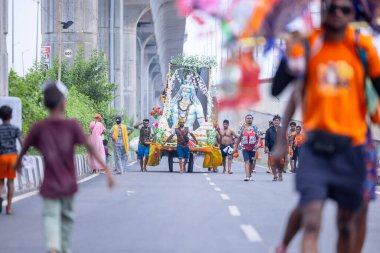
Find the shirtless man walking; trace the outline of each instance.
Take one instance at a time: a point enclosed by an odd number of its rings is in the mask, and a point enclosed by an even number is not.
[[[190,150],[188,145],[190,140],[188,136],[189,134],[195,142],[197,144],[199,143],[198,142],[196,138],[192,132],[190,132],[189,128],[185,126],[185,120],[181,118],[178,122],[179,126],[175,129],[175,133],[169,136],[165,142],[163,144],[164,147],[167,142],[169,142],[176,134],[177,138],[177,152],[179,160],[180,170],[181,174],[186,172],[186,165],[188,162],[190,155]]]
[[[223,163],[223,172],[225,175],[226,171],[226,161],[228,157],[228,174],[232,174],[233,172],[231,171],[233,155],[233,151],[234,149],[232,143],[232,137],[239,138],[239,137],[233,130],[229,129],[229,121],[224,119],[223,124],[223,129],[217,128],[217,138],[219,139],[220,145],[220,149],[222,153]]]

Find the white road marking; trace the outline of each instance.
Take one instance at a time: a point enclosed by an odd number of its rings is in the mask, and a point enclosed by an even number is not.
[[[226,194],[221,193],[220,195],[223,200],[230,200],[230,197]]]
[[[134,191],[127,190],[127,196],[130,196],[136,192]]]
[[[12,203],[14,203],[19,201],[30,197],[38,194],[39,191],[33,191],[31,192],[17,196],[12,199]],[[3,203],[4,208],[7,204],[7,200],[4,200]]]
[[[380,191],[376,191],[376,194],[380,195]]]
[[[132,166],[138,162],[136,161],[134,161],[126,165],[127,166],[129,167]]]
[[[250,242],[261,242],[262,240],[262,239],[258,232],[250,225],[240,225],[241,228],[245,234],[247,238]]]
[[[233,216],[241,216],[240,212],[237,206],[228,206],[230,214]]]
[[[40,192],[37,190],[30,192],[17,196],[12,199],[12,203],[14,203],[22,200],[33,196],[38,194]],[[78,182],[78,183],[82,183],[90,180],[100,175],[98,174],[93,174],[79,181]],[[7,200],[4,200],[3,203],[4,208],[7,204]]]
[[[78,181],[78,183],[82,183],[90,180],[100,175],[98,174],[95,174],[91,175],[83,179]]]
[[[203,173],[204,176],[208,176],[208,174],[207,173]]]
[[[214,190],[220,192],[221,190],[221,188],[217,187],[215,187]]]
[[[211,182],[210,181],[209,185],[213,186],[217,185],[215,183]]]
[[[211,181],[211,178],[210,177],[206,177],[207,182],[208,181]]]

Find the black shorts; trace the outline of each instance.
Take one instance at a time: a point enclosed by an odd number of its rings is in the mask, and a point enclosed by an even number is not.
[[[294,149],[293,151],[293,155],[291,159],[291,160],[296,161],[298,158],[299,154],[298,149]]]
[[[340,207],[349,209],[355,211],[360,207],[363,197],[363,185],[366,173],[366,168],[364,160],[364,146],[358,146],[354,147],[350,146],[329,157],[314,153],[310,145],[306,143],[302,147],[302,156],[299,157],[299,168],[296,175],[296,188],[301,194],[300,204],[301,208],[313,201],[323,201],[330,198],[336,201]]]
[[[222,152],[222,157],[231,157],[233,156],[232,152],[233,148],[233,145],[231,144],[226,146],[226,145],[221,144],[220,146],[221,154]],[[231,153],[225,152],[225,150],[229,150],[227,149],[231,150]]]
[[[253,151],[242,150],[243,156],[244,161],[250,161],[250,163],[254,163],[253,162],[255,158],[255,153],[257,152]]]

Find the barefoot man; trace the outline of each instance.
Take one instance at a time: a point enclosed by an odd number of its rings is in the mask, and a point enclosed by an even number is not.
[[[232,174],[233,172],[231,171],[233,155],[233,150],[232,139],[233,137],[238,138],[240,137],[234,132],[234,131],[229,128],[229,121],[224,119],[223,124],[223,129],[217,128],[217,137],[220,141],[220,149],[222,153],[223,163],[223,173],[226,173],[226,161],[228,158],[228,174]]]
[[[199,143],[198,142],[196,138],[192,132],[190,132],[188,127],[185,127],[185,120],[181,118],[178,122],[179,126],[175,129],[175,133],[169,136],[165,142],[163,144],[164,147],[168,141],[169,142],[176,134],[177,138],[177,152],[179,160],[180,170],[181,174],[186,172],[186,165],[188,162],[190,155],[189,142],[190,140],[188,136],[189,134],[195,142],[197,144]]]

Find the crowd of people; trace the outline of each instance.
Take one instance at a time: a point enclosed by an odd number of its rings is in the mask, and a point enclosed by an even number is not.
[[[303,228],[301,247],[303,253],[317,253],[319,236],[325,200],[331,199],[337,203],[338,208],[336,220],[338,232],[337,253],[360,253],[364,244],[368,203],[375,198],[377,155],[367,117],[365,80],[370,79],[375,92],[380,96],[380,60],[370,36],[364,35],[347,26],[356,13],[351,0],[332,0],[326,2],[322,9],[322,29],[314,31],[306,40],[293,41],[287,48],[286,57],[281,62],[273,82],[272,94],[277,97],[289,83],[293,83],[293,91],[283,117],[275,115],[264,133],[258,129],[251,114],[246,114],[244,125],[236,132],[231,129],[229,120],[224,120],[222,128],[216,127],[216,144],[221,151],[223,173],[233,174],[232,161],[241,148],[245,173],[244,181],[252,181],[261,147],[267,155],[268,173],[273,174],[273,181],[283,181],[283,175],[289,161],[290,172],[296,173],[296,188],[299,194],[299,202],[290,215],[283,240],[276,249],[276,253],[286,253],[288,245],[297,232]],[[16,171],[21,172],[23,158],[31,147],[36,147],[44,157],[45,174],[40,190],[43,201],[43,219],[47,249],[50,253],[69,252],[70,244],[69,240],[73,221],[73,197],[77,191],[74,161],[74,146],[83,144],[88,150],[90,167],[94,173],[105,173],[109,188],[114,186],[113,176],[106,163],[110,155],[105,137],[106,132],[101,115],[96,114],[90,125],[90,138],[86,137],[82,128],[76,120],[65,119],[65,103],[67,88],[59,80],[44,84],[44,104],[49,112],[48,118],[34,124],[24,141],[20,129],[10,124],[13,109],[7,106],[0,107],[0,117],[4,123],[0,127],[0,194],[7,183],[7,199],[6,214],[13,214],[12,201]],[[129,136],[136,128],[140,131],[137,155],[140,162],[141,172],[147,172],[150,144],[154,134],[147,119],[131,128],[122,123],[122,117],[117,117],[114,125],[108,133],[113,145],[116,174],[124,174],[129,151]],[[188,144],[191,137],[197,144],[197,139],[180,119],[177,128],[164,144],[176,136],[180,173],[185,173],[190,152]],[[299,104],[303,108],[302,126],[290,120]],[[18,156],[16,145],[18,140],[22,148]],[[3,200],[0,196],[0,213]]]

